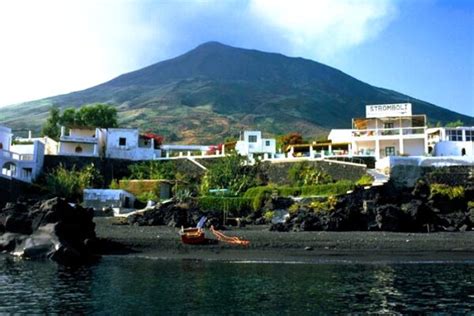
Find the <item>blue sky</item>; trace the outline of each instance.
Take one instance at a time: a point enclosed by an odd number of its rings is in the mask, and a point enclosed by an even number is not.
[[[330,65],[372,85],[389,88],[461,113],[474,116],[474,1],[466,0],[205,0],[198,1],[186,0],[166,1],[136,0],[18,0],[0,2],[0,87],[0,106],[81,90],[111,79],[119,75],[183,53],[206,41],[218,41],[235,46],[262,50],[311,59]]]

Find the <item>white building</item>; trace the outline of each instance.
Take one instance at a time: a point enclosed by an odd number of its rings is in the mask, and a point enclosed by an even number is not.
[[[412,105],[408,103],[397,104],[366,105],[366,118],[354,118],[352,124],[352,129],[348,130],[332,130],[328,138],[335,143],[340,143],[349,141],[351,144],[351,154],[354,156],[373,156],[378,160],[384,157],[391,156],[421,156],[428,152],[428,146],[426,130],[426,115],[412,115]]]
[[[248,156],[249,158],[253,158],[253,156],[261,154],[267,157],[273,157],[276,153],[276,143],[275,139],[266,139],[262,138],[262,133],[259,131],[244,131],[241,135],[240,140],[236,144],[235,149],[237,153],[243,156]]]
[[[451,128],[447,127],[440,127],[436,128],[431,128],[427,129],[428,151],[432,156],[474,156],[474,127],[455,127]]]
[[[42,169],[44,161],[44,155],[45,147],[43,143],[37,140],[33,141],[33,143],[25,145],[12,145],[12,134],[11,129],[0,125],[0,163],[1,169],[0,176],[7,178],[14,179],[26,182],[32,182],[38,176]]]
[[[161,157],[161,138],[160,136],[148,133],[149,134],[140,135],[138,129],[116,128],[110,128],[107,130],[106,143],[106,157],[108,158],[134,160],[152,160]]]
[[[68,129],[68,134],[66,134],[66,128],[61,126],[61,132],[58,155],[80,156],[95,157],[102,157],[105,150],[105,143],[106,133],[105,129],[86,127],[74,127]]]
[[[123,213],[127,213],[134,210],[135,196],[127,191],[119,189],[84,189],[83,194],[84,207],[92,208],[95,210],[103,210],[110,207],[114,210],[114,215],[122,214]]]
[[[57,155],[58,153],[59,147],[59,143],[53,139],[47,136],[39,137],[32,137],[32,135],[31,131],[28,132],[28,136],[27,138],[19,137],[15,137],[14,142],[16,144],[21,145],[32,144],[35,142],[33,141],[38,141],[42,142],[45,146],[45,155]]]

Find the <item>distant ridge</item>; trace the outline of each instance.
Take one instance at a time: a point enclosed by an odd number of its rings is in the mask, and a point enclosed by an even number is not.
[[[350,128],[351,118],[364,116],[365,104],[412,102],[414,114],[426,114],[431,122],[446,122],[460,120],[467,125],[474,125],[474,118],[454,112],[391,90],[371,86],[336,69],[317,62],[301,58],[292,58],[279,54],[232,47],[216,42],[207,42],[178,57],[160,62],[136,71],[131,72],[89,89],[7,107],[1,109],[0,123],[19,129],[31,128],[38,130],[46,117],[49,106],[56,105],[61,108],[76,107],[89,103],[102,102],[117,105],[122,126],[137,127],[162,134],[170,141],[195,142],[204,143],[222,141],[225,137],[235,135],[242,129],[258,129],[269,135],[283,134],[292,131],[302,132],[305,136],[314,137],[325,133],[331,128]]]

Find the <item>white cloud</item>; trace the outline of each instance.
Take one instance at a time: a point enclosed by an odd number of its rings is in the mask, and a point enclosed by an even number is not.
[[[301,55],[308,54],[314,58],[328,59],[331,55],[340,53],[364,42],[380,33],[396,14],[396,9],[392,1],[388,0],[294,0],[290,1],[282,0],[250,0],[250,12],[261,19],[262,23],[276,32],[280,32],[290,46],[293,52]]]
[[[163,37],[158,28],[152,28],[143,24],[133,2],[125,1],[105,1],[73,0],[69,1],[53,0],[35,1],[18,0],[0,2],[0,85],[2,92],[0,96],[0,105],[4,105],[64,93],[89,87],[107,80],[120,73],[138,67],[137,54],[130,53],[135,47],[153,43],[155,39]]]
[[[179,54],[205,41],[216,40],[233,45],[285,53],[317,59],[326,62],[334,56],[364,42],[380,33],[394,15],[395,10],[391,0],[246,0],[189,0],[167,1],[135,0],[17,0],[13,1],[0,1],[0,106],[59,94],[82,89],[101,83],[121,74]]]

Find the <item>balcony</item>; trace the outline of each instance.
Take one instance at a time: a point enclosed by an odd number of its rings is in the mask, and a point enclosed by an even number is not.
[[[67,142],[82,143],[97,144],[98,142],[97,138],[93,137],[77,136],[61,136],[60,138],[60,142]]]
[[[356,138],[365,138],[369,139],[382,138],[389,138],[395,136],[399,137],[416,138],[424,137],[425,132],[426,128],[424,127],[407,127],[403,128],[393,128],[371,129],[365,129],[361,130],[357,129],[352,131],[352,136]]]
[[[13,160],[26,161],[33,161],[34,156],[32,155],[34,154],[21,154],[8,151],[4,150],[0,150],[0,158]]]

